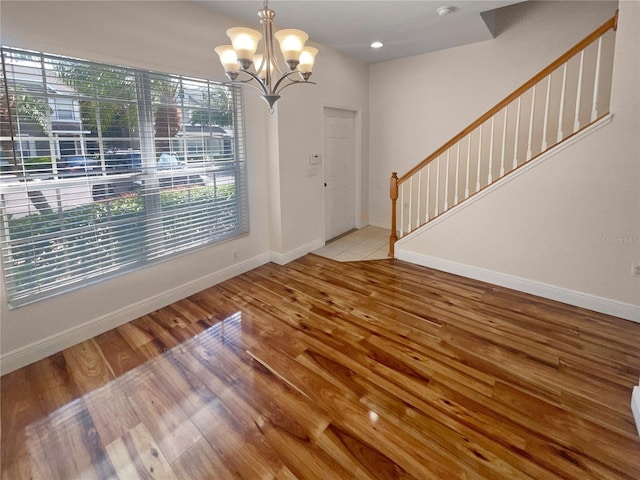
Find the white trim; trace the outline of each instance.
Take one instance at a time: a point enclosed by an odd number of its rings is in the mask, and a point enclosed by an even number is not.
[[[640,306],[625,303],[572,290],[524,278],[518,277],[473,266],[462,264],[448,260],[399,249],[396,249],[396,258],[419,265],[466,277],[538,296],[613,316],[640,323]]]
[[[632,412],[635,422],[638,433],[640,436],[640,386],[634,386],[632,393],[631,402],[631,408]]]
[[[89,321],[12,351],[0,356],[0,375],[5,374],[51,355],[71,346],[87,340],[132,320],[210,287],[216,284],[248,271],[269,262],[270,254],[266,252],[189,282],[178,287],[147,298],[98,318]]]
[[[435,226],[445,219],[480,200],[489,194],[516,179],[523,174],[571,146],[586,136],[591,134],[612,122],[613,114],[609,114],[604,117],[577,134],[559,144],[526,164],[498,179],[493,183],[474,195],[458,204],[425,225],[400,239],[396,243],[396,248],[400,247],[403,243]]]
[[[325,245],[325,241],[321,239],[317,239],[313,241],[289,251],[284,253],[274,252],[275,251],[270,252],[270,260],[279,265],[284,265],[313,251],[323,247]]]

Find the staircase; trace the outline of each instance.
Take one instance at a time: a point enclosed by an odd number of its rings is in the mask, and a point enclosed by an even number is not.
[[[389,256],[394,256],[395,242],[455,208],[508,175],[583,131],[609,114],[611,83],[617,17],[618,13],[521,86],[409,171],[400,177],[393,171],[390,182],[390,196],[392,204],[391,234],[389,240]]]

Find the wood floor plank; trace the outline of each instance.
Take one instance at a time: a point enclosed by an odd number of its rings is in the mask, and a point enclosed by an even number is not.
[[[102,334],[94,338],[109,366],[114,376],[120,376],[134,369],[142,364],[144,360],[138,353],[125,339],[117,329],[113,329]]]
[[[213,351],[205,351],[197,349],[190,352],[199,365],[190,364],[192,370],[206,381],[213,380],[209,371],[215,371],[215,377],[221,382],[212,387],[217,391],[226,392],[225,388],[232,389],[239,394],[242,399],[264,418],[269,420],[272,424],[292,435],[302,438],[316,438],[328,425],[329,421],[322,411],[297,392],[274,380],[268,370],[255,369],[251,357],[238,356],[233,349],[223,346],[219,346]],[[184,355],[185,360],[189,363],[189,355]]]
[[[173,304],[168,306],[167,308],[179,314],[183,320],[193,323],[203,320],[210,320],[213,318],[211,313],[204,309],[196,302],[189,298],[185,298],[176,302]]]
[[[494,397],[500,402],[508,405],[519,413],[521,422],[531,422],[545,431],[545,435],[568,445],[576,445],[578,451],[583,451],[594,459],[606,458],[611,468],[619,474],[626,474],[631,478],[640,478],[640,462],[638,458],[638,452],[640,448],[640,441],[629,441],[626,437],[609,430],[603,429],[592,423],[577,417],[556,406],[539,402],[533,397],[510,385],[500,382],[496,386]],[[636,460],[629,464],[628,459],[634,456]]]
[[[284,465],[270,447],[257,434],[256,427],[249,424],[246,418],[236,419],[233,414],[234,408],[241,409],[243,405],[233,404],[233,399],[225,399],[226,403],[221,400],[210,408],[199,411],[193,420],[209,443],[216,451],[224,463],[239,479],[269,479],[274,478]],[[232,410],[227,406],[231,405]]]
[[[2,431],[2,442],[0,450],[0,471],[2,480],[19,480],[33,478],[33,474],[38,465],[32,461],[29,451],[30,434],[27,430],[28,426],[45,416],[46,411],[37,400],[38,396],[31,374],[33,364],[4,376],[0,380],[0,424]]]
[[[168,479],[324,479],[452,479],[637,480],[640,476],[640,442],[629,407],[630,392],[640,376],[640,325],[503,288],[395,260],[340,263],[310,254],[284,266],[265,264],[1,378],[0,468],[3,480]]]
[[[157,374],[149,367],[145,367],[134,376],[128,377],[126,390],[129,396],[129,400],[137,416],[149,431],[170,464],[199,440],[202,436],[191,420],[183,411],[180,403],[174,401],[173,397],[168,393],[162,376]]]
[[[60,352],[26,367],[27,374],[31,379],[31,385],[34,390],[34,398],[37,398],[44,410],[48,414],[54,412],[78,399],[82,397],[82,392],[76,383],[64,356],[63,352]]]
[[[346,467],[352,473],[354,477],[363,480],[371,479],[384,480],[398,479],[411,480],[416,478],[405,471],[396,463],[362,440],[331,424],[315,441],[318,446]]]
[[[105,446],[119,478],[134,480],[179,480],[150,433],[143,424],[138,424],[124,435]]]
[[[129,400],[129,387],[126,383],[126,379],[117,379],[83,397],[85,403],[95,425],[96,429],[104,445],[108,444],[120,437],[140,423],[140,419],[133,408]]]
[[[110,382],[114,377],[111,367],[106,361],[101,350],[94,339],[91,339],[66,349],[63,353],[69,372],[83,394],[96,390]]]
[[[236,480],[239,478],[224,464],[223,460],[205,438],[202,438],[172,464],[172,469],[178,479],[201,480],[209,480],[213,478],[217,480]]]
[[[503,448],[504,445],[511,445],[519,451],[523,451],[527,443],[528,433],[514,428],[504,429],[501,425],[506,419],[497,412],[493,412],[486,420],[476,414],[477,406],[466,409],[446,396],[438,395],[430,388],[418,386],[412,393],[402,390],[408,383],[400,381],[397,387],[391,386],[381,378],[370,376],[368,381],[349,369],[333,364],[329,359],[316,356],[319,367],[330,372],[333,378],[341,378],[343,385],[351,385],[351,389],[361,395],[361,401],[375,412],[381,407],[394,413],[393,417],[402,419],[410,416],[412,421],[403,423],[406,433],[411,429],[407,425],[421,424],[421,430],[434,434],[436,438],[443,439],[443,445],[448,445],[449,451],[462,458],[462,452],[467,452],[470,462],[483,461],[474,468],[480,470],[487,467],[484,463],[494,463],[490,468],[499,468],[488,478],[499,477],[517,478],[517,474],[513,471],[507,475],[508,468],[498,457],[505,456],[523,472],[527,472],[535,478],[555,478],[549,471],[539,469],[527,456],[513,457],[510,451]],[[469,448],[473,445],[469,439],[477,439],[476,445],[483,445],[494,453],[480,454],[478,450]],[[487,437],[477,436],[478,426],[489,435]],[[416,421],[416,415],[426,415],[421,422]],[[388,372],[377,371],[378,375],[387,376]],[[388,378],[393,381],[398,374],[391,374]],[[438,419],[437,423],[429,422],[429,418]],[[439,427],[438,423],[443,423],[444,431]],[[503,442],[495,443],[496,439],[503,439]],[[497,455],[492,462],[487,459]],[[307,351],[304,355],[314,355]]]
[[[105,478],[116,478],[116,473],[97,432],[92,419],[82,400],[75,400],[51,414],[27,427],[27,434],[30,438],[29,445],[29,453],[31,460],[35,462],[34,477],[55,480],[101,480]]]

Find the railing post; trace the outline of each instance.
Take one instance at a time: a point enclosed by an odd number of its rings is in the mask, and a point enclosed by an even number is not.
[[[397,172],[393,172],[390,179],[390,186],[391,210],[391,231],[389,239],[389,252],[388,256],[393,257],[394,255],[394,245],[397,240],[397,236],[396,213],[396,204],[398,197],[398,179]]]

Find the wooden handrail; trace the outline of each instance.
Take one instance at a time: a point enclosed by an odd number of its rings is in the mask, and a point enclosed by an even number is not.
[[[495,115],[501,110],[522,95],[536,84],[604,34],[611,29],[616,30],[617,24],[618,10],[616,14],[566,52],[505,98],[471,124],[405,174],[398,178],[397,183],[401,184],[414,174],[468,135],[486,121]]]

